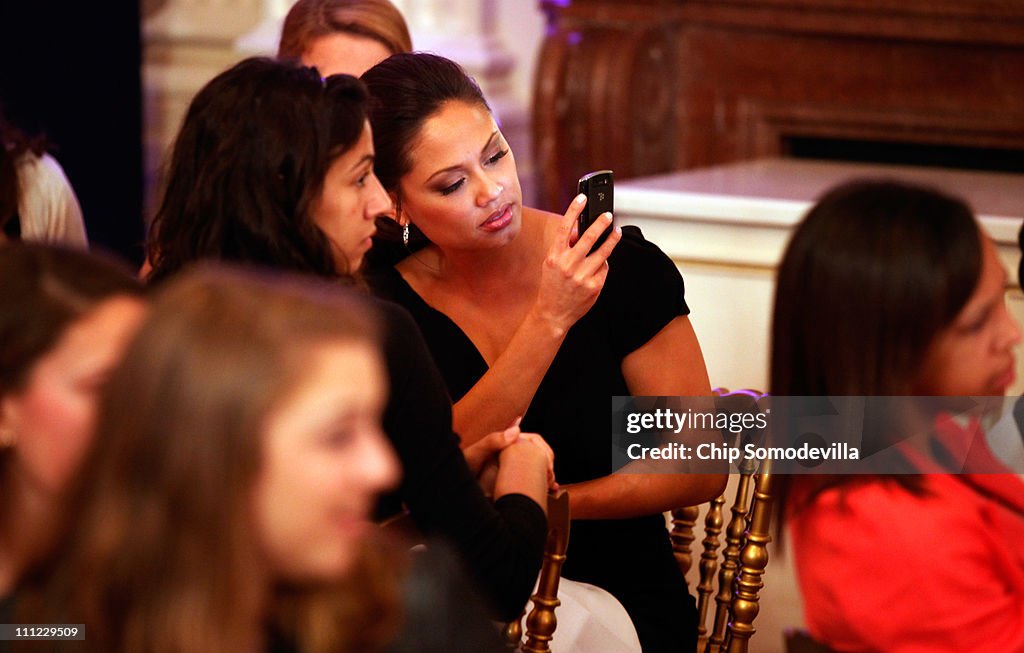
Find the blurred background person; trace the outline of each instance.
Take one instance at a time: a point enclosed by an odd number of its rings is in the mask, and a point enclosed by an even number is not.
[[[45,547],[54,516],[67,496],[66,488],[92,438],[98,393],[145,310],[140,285],[126,270],[113,263],[79,251],[27,243],[0,245],[0,279],[4,280],[0,298],[0,598],[10,593],[22,572]]]
[[[88,247],[86,231],[80,206],[73,190],[59,163],[46,151],[47,145],[45,136],[30,137],[5,120],[0,112],[0,241],[21,240],[59,244],[84,249]]]
[[[407,24],[398,9],[388,0],[300,0],[292,6],[284,20],[278,52],[279,57],[300,60],[303,64],[316,67],[323,76],[342,73],[358,76],[390,55],[412,50],[412,42]]]
[[[90,246],[115,253],[136,265],[141,262],[143,168],[142,143],[144,135],[151,133],[148,112],[144,129],[141,63],[145,40],[140,26],[140,6],[151,4],[147,1],[90,5],[78,3],[0,2],[0,24],[8,29],[0,44],[0,97],[6,102],[7,118],[29,134],[44,132],[60,149],[55,154],[75,191],[86,224]],[[151,87],[147,85],[146,96],[151,99]]]

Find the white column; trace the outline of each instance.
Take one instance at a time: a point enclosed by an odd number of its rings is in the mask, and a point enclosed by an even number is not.
[[[265,0],[166,0],[165,4],[151,16],[143,20],[143,33],[147,45],[154,42],[170,41],[203,42],[207,44],[229,42],[253,26],[260,15],[260,5]]]
[[[415,49],[434,52],[459,62],[476,78],[490,101],[500,103],[504,101],[503,95],[508,93],[509,77],[517,61],[500,37],[496,24],[497,0],[405,0],[394,3],[403,11],[412,33]]]
[[[236,40],[259,24],[266,16],[268,7],[265,0],[167,0],[158,10],[143,18],[144,51],[143,58],[144,123],[143,144],[144,148],[145,210],[147,219],[153,215],[157,201],[156,192],[160,185],[159,172],[190,102],[196,92],[212,78],[245,56],[234,48]]]
[[[235,46],[238,51],[248,54],[273,56],[277,51],[284,18],[292,4],[292,0],[262,0],[261,20],[254,29],[238,38],[235,42]]]

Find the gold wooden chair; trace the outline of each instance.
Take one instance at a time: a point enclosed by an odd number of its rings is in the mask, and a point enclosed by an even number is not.
[[[508,624],[504,631],[505,641],[510,650],[520,650],[524,653],[548,653],[557,623],[555,609],[561,604],[557,598],[562,566],[566,558],[570,529],[569,494],[564,489],[548,494],[548,534],[536,592],[530,597],[533,607],[526,619],[526,634],[524,642],[522,628],[522,617]]]
[[[526,653],[549,653],[557,621],[555,610],[561,603],[557,598],[562,566],[566,558],[571,521],[568,492],[564,490],[548,493],[547,514],[548,532],[537,589],[530,599],[533,606],[526,619],[526,631],[524,640],[522,626],[523,616],[505,625],[502,632],[507,648]],[[382,522],[380,526],[397,537],[411,544],[424,542],[422,535],[416,528],[409,513],[403,512]]]
[[[749,641],[755,630],[753,623],[759,609],[759,591],[763,586],[762,578],[768,560],[767,545],[770,541],[771,501],[771,461],[740,460],[739,475],[729,523],[725,524],[724,508],[727,501],[726,492],[709,502],[704,520],[705,535],[699,562],[699,582],[697,586],[698,612],[698,650],[707,653],[746,653]],[[700,507],[686,507],[672,511],[671,539],[676,559],[685,575],[692,565],[693,557],[691,546],[695,539],[693,530],[700,513]],[[764,395],[751,391],[732,393],[717,389],[716,410],[751,410]],[[757,436],[756,432],[738,433],[738,446]],[[715,605],[714,615],[708,628],[708,618],[713,596]],[[722,552],[719,538],[725,525],[725,547]],[[718,584],[716,589],[714,583],[716,572]]]

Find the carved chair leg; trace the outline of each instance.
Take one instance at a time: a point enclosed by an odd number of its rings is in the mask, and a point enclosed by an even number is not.
[[[758,475],[751,513],[751,520],[746,536],[746,544],[742,551],[740,573],[736,581],[736,596],[733,603],[733,616],[729,626],[728,653],[747,653],[749,640],[755,631],[753,622],[759,611],[759,592],[763,585],[762,579],[768,560],[767,544],[771,541],[770,530],[770,522],[772,509],[770,460],[765,460]]]
[[[708,635],[707,616],[714,591],[713,582],[718,566],[718,562],[720,542],[718,538],[724,525],[723,508],[726,501],[724,493],[712,501],[705,519],[705,536],[702,542],[703,549],[699,565],[700,576],[697,588],[698,602],[698,638],[699,642],[705,641]]]
[[[699,506],[693,506],[671,510],[672,522],[670,536],[673,552],[680,569],[685,578],[692,565],[692,544],[695,539],[694,527],[699,516]]]
[[[548,653],[557,623],[555,609],[561,604],[557,596],[562,566],[565,562],[570,528],[569,498],[567,492],[562,490],[548,497],[548,510],[549,532],[544,554],[544,560],[536,592],[531,598],[533,606],[526,620],[526,638],[521,650],[525,653]]]

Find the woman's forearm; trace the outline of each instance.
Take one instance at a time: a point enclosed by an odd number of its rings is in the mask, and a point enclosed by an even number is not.
[[[453,407],[453,428],[468,446],[492,432],[505,429],[518,417],[524,415],[569,329],[556,326],[536,313],[530,312],[514,334],[508,345],[483,376]]]
[[[695,505],[716,497],[724,490],[728,477],[723,473],[701,474],[661,474],[619,473],[584,482],[562,486],[569,492],[571,513],[574,519],[621,519],[653,514],[685,506]]]

